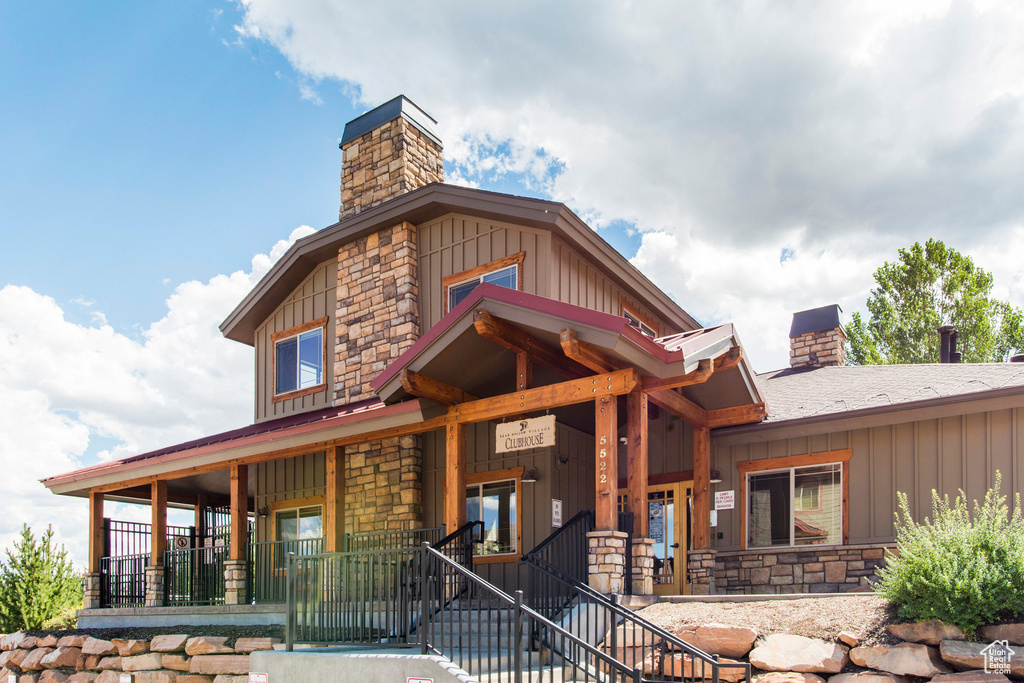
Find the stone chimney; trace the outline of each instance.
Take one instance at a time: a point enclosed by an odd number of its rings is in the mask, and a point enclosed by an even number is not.
[[[842,324],[842,309],[836,304],[794,313],[790,333],[790,362],[792,368],[831,366],[845,366],[845,334]]]
[[[339,146],[343,152],[343,163],[341,176],[341,205],[339,219],[343,220],[373,206],[432,182],[443,182],[444,178],[441,141],[435,129],[437,121],[404,96],[399,96],[347,123]]]

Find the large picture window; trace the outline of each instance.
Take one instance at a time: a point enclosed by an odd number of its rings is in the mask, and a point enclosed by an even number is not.
[[[521,539],[520,517],[521,513],[519,484],[522,468],[497,472],[467,475],[466,495],[467,521],[483,521],[483,537],[473,552],[482,559],[516,559],[520,551]]]
[[[489,283],[512,289],[521,289],[521,268],[526,252],[519,253],[443,278],[442,282],[445,292],[446,311],[450,311],[471,294],[480,284]]]
[[[326,349],[325,338],[325,326],[328,319],[324,318],[271,335],[274,345],[274,386],[275,400],[282,400],[324,389],[326,385],[324,373]]]
[[[845,467],[850,457],[849,451],[738,463],[738,467],[743,474],[744,504],[744,540],[746,548],[840,544],[844,542],[846,531],[846,509]]]

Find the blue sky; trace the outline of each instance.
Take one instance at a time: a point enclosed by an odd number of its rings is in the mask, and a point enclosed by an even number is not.
[[[481,4],[467,0],[356,3],[339,0],[212,0],[168,3],[0,3],[0,408],[0,462],[19,464],[9,486],[25,494],[0,503],[0,546],[24,523],[53,524],[78,559],[84,555],[81,502],[53,497],[36,482],[42,477],[245,424],[253,419],[250,348],[220,338],[217,325],[295,238],[336,220],[341,153],[336,146],[346,121],[402,92],[438,118],[449,182],[564,201],[702,323],[734,322],[757,371],[785,366],[791,313],[835,301],[849,313],[863,308],[875,269],[914,241],[938,236],[995,274],[997,295],[1024,306],[1024,11],[1016,3],[931,0],[797,6],[783,2],[591,2]]]

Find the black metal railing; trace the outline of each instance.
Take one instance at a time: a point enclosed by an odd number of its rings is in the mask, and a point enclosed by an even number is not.
[[[421,548],[397,548],[393,549],[302,556],[289,554],[287,565],[287,606],[286,639],[289,650],[294,643],[387,645],[396,646],[416,644],[415,629],[419,619],[416,577],[425,552]]]
[[[424,542],[435,544],[444,536],[445,527],[439,527],[355,534],[349,534],[344,537],[342,552],[372,551],[418,547]]]
[[[145,605],[145,569],[149,564],[150,557],[149,553],[100,558],[100,607],[141,607]]]
[[[582,583],[586,582],[588,574],[588,542],[586,534],[594,529],[595,516],[592,510],[582,510],[523,557],[524,562],[534,558],[545,566],[552,568],[561,575]],[[548,618],[558,621],[563,610],[571,606],[575,593],[564,586],[562,582],[553,580],[541,573],[529,572],[527,576],[529,601],[532,608],[541,610]]]
[[[151,551],[151,523],[116,520],[105,518],[103,523],[104,543],[104,556],[115,557],[135,556]],[[166,529],[167,547],[173,548],[176,540],[183,537],[189,539],[189,546],[202,545],[196,542],[196,532],[194,527],[168,525]]]
[[[301,540],[251,543],[248,547],[248,602],[256,604],[277,603],[286,603],[287,575],[287,563],[289,553],[299,556],[316,555],[323,553],[323,538]]]
[[[632,545],[634,521],[634,514],[630,511],[619,511],[617,514],[617,530],[627,534],[624,549],[624,566],[626,569],[626,575],[623,582],[622,593],[626,595],[632,595],[632,582],[630,579],[630,574],[633,563]],[[585,581],[585,578],[577,580]]]
[[[165,551],[164,555],[165,589],[165,605],[206,605],[223,604],[225,596],[225,581],[224,562],[228,555],[228,548],[225,544],[207,547]]]

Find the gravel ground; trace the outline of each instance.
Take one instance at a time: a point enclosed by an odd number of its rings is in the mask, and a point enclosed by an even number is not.
[[[842,630],[850,631],[858,635],[864,644],[893,644],[899,641],[889,635],[885,628],[889,623],[895,623],[895,616],[889,609],[886,601],[873,595],[860,595],[848,597],[805,598],[790,600],[769,600],[745,602],[688,602],[678,603],[660,602],[643,609],[638,613],[673,633],[684,625],[716,623],[754,628],[761,636],[777,633],[786,633],[835,641]]]
[[[60,631],[54,630],[25,631],[30,635],[37,636],[56,635],[58,638],[65,635],[85,635],[105,640],[118,639],[137,639],[148,640],[152,635],[171,634],[187,634],[191,636],[218,636],[227,637],[226,645],[232,646],[236,639],[246,637],[270,637],[284,639],[284,625],[252,625],[246,626],[224,625],[204,625],[197,626],[134,627],[73,629]]]

